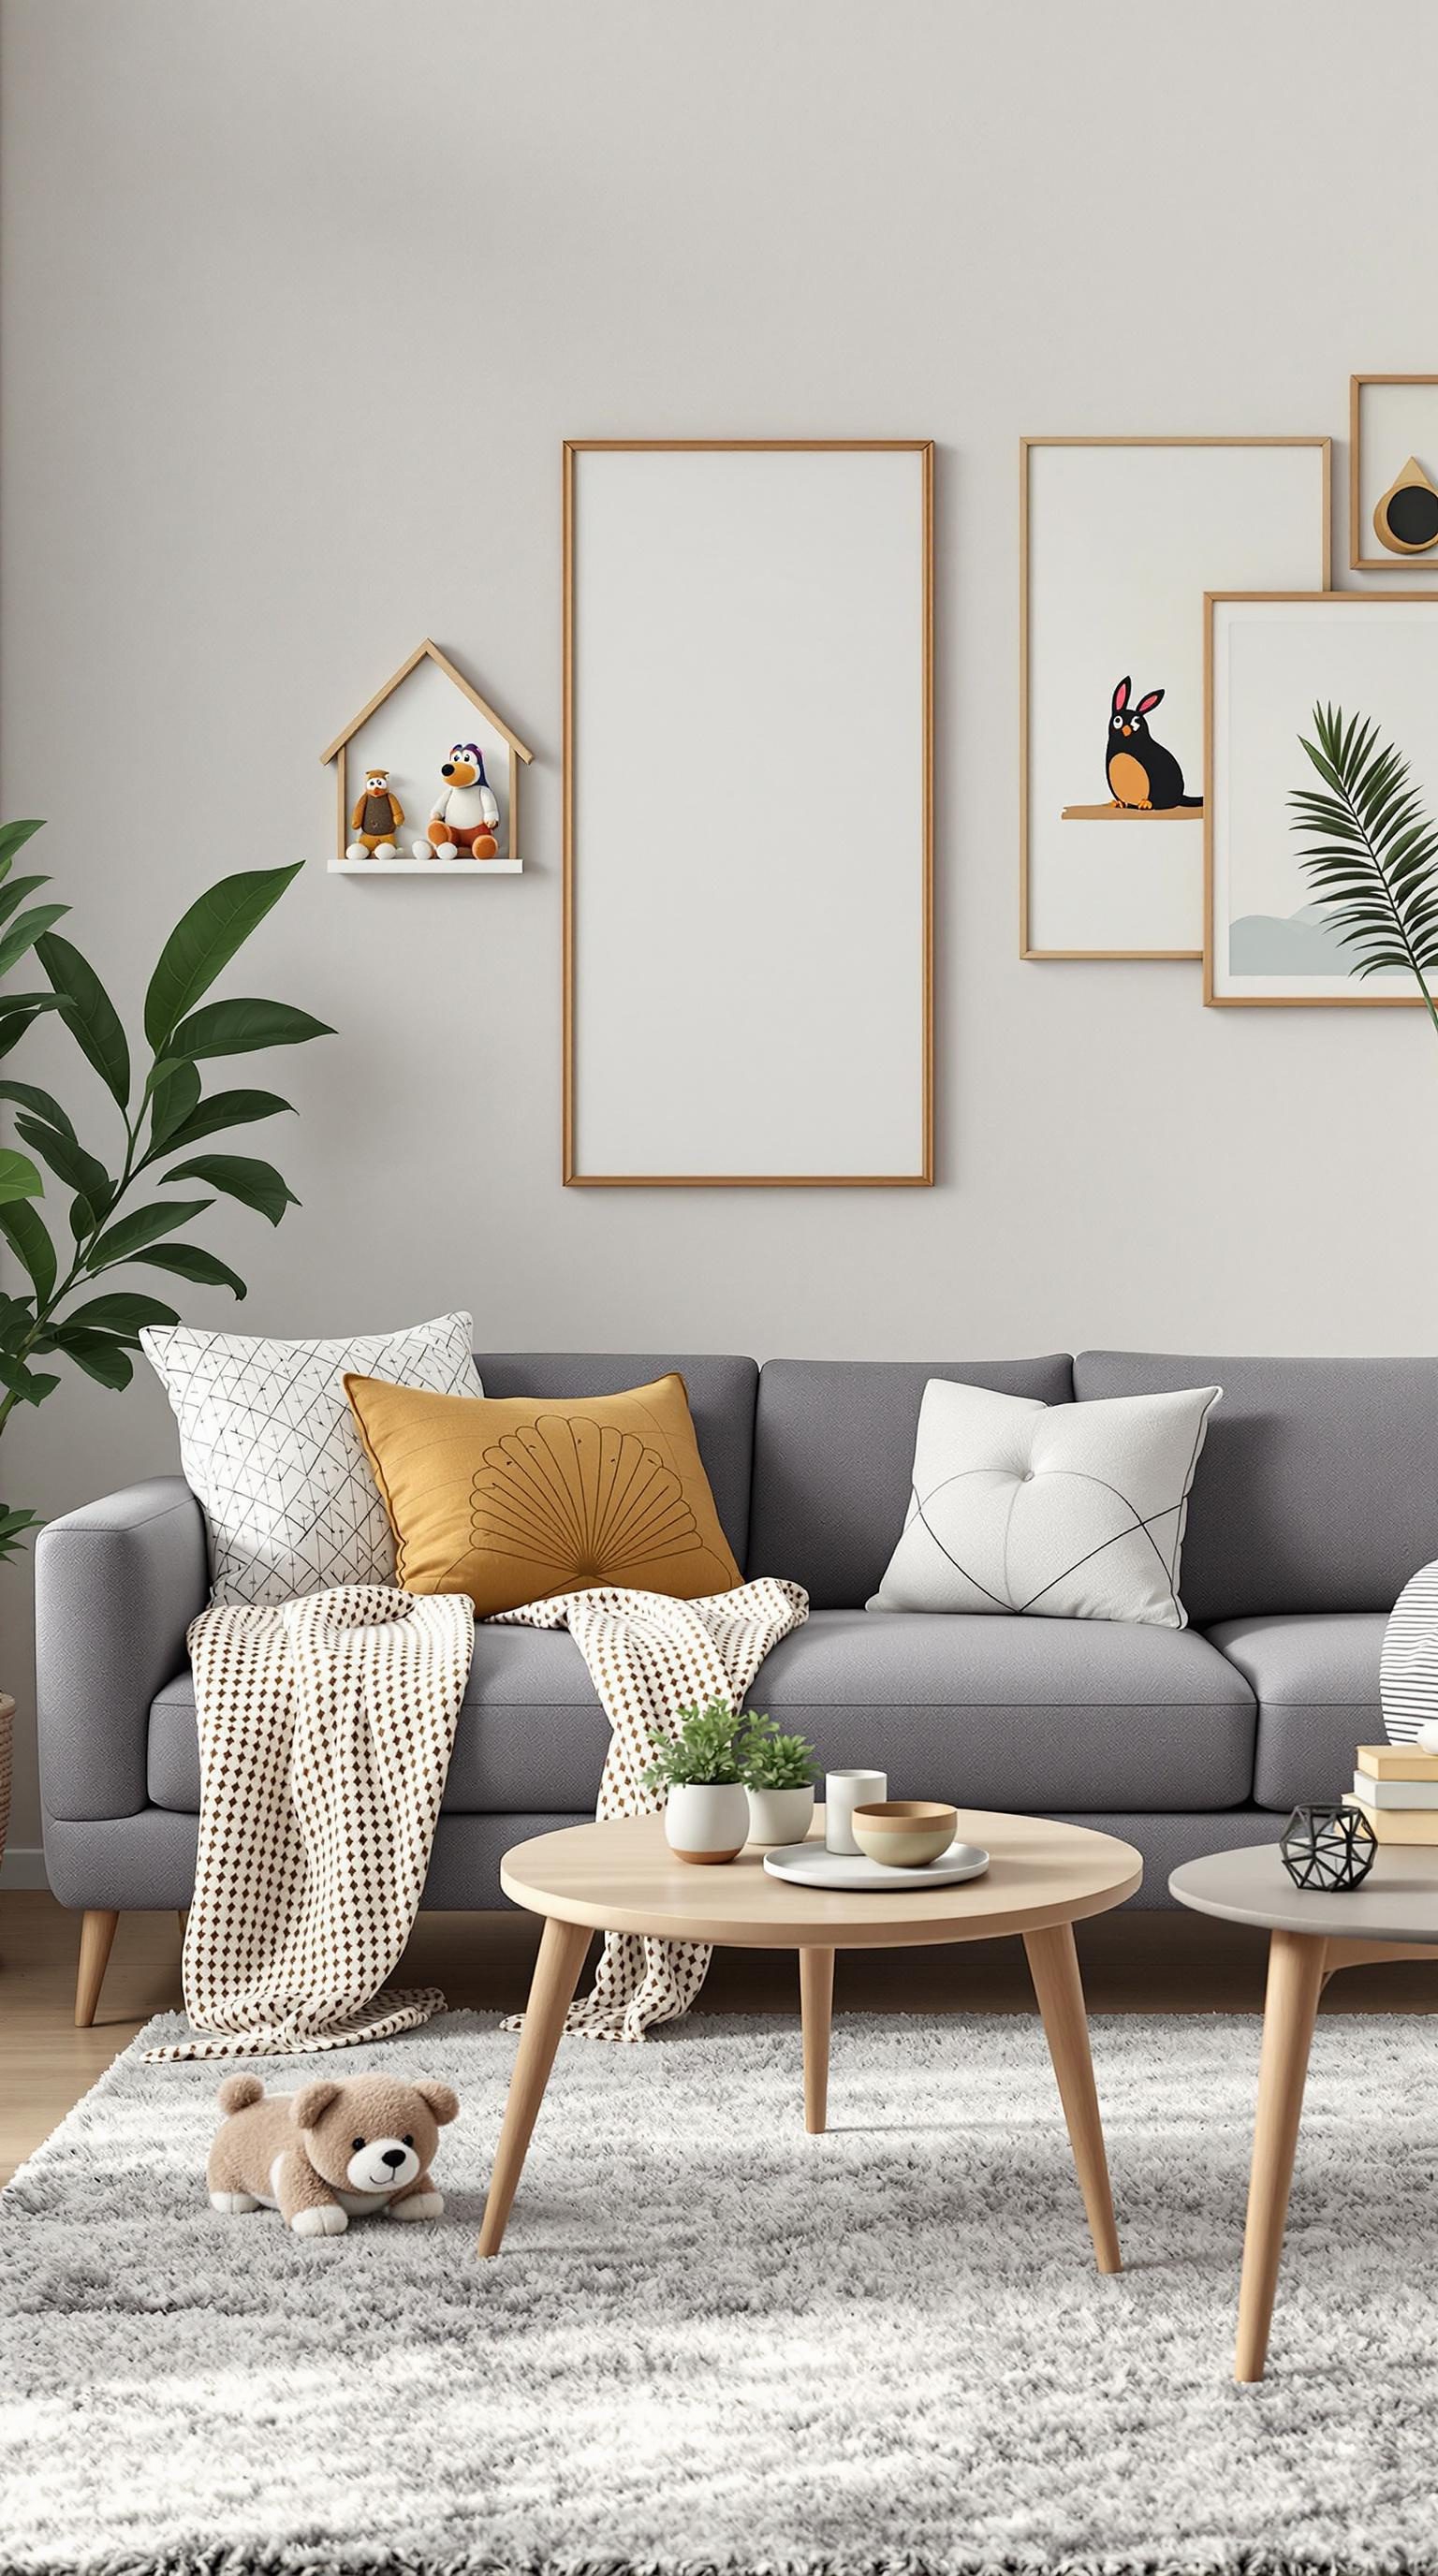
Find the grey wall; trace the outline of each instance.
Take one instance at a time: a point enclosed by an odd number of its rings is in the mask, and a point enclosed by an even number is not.
[[[1197,967],[1020,965],[1017,956],[1016,442],[1023,431],[1345,432],[1348,371],[1433,368],[1435,179],[1418,112],[1438,73],[1438,17],[1420,0],[1213,1],[1142,11],[1001,0],[187,0],[11,0],[3,15],[3,810],[49,817],[42,853],[76,906],[74,927],[134,1010],[160,936],[204,880],[237,866],[313,858],[237,983],[310,1006],[342,1034],[296,1057],[283,1161],[304,1203],[279,1230],[218,1210],[207,1235],[252,1281],[247,1305],[194,1292],[192,1318],[300,1335],[390,1324],[468,1302],[485,1342],[835,1353],[1014,1352],[1095,1341],[1183,1348],[1426,1350],[1438,1339],[1438,1044],[1416,1013],[1203,1012]],[[559,1188],[560,439],[599,434],[930,434],[939,442],[938,971],[941,1186],[930,1193],[568,1193]],[[326,740],[425,631],[455,652],[538,752],[524,800],[529,873],[482,888],[332,882]],[[5,1491],[55,1513],[174,1454],[158,1390],[72,1387],[6,1438]],[[29,1654],[26,1577],[8,1579],[1,1671],[23,1687]],[[855,817],[882,799],[882,746],[855,739]],[[1392,62],[1394,114],[1364,120],[1359,83]],[[14,1840],[37,1839],[27,1754]],[[70,1093],[98,1121],[104,1105],[80,1067]]]

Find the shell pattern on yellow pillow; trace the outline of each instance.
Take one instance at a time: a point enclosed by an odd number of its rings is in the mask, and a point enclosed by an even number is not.
[[[609,1584],[691,1599],[730,1589],[742,1579],[718,1519],[699,1453],[682,1378],[673,1373],[652,1385],[600,1398],[564,1400],[420,1398],[379,1380],[346,1377],[346,1393],[394,1531],[399,1582],[412,1592],[467,1591],[481,1617],[561,1592]]]

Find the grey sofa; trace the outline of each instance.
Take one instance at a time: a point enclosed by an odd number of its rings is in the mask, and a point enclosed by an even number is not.
[[[720,1518],[745,1571],[792,1576],[809,1590],[812,1617],[767,1658],[751,1699],[812,1738],[826,1767],[881,1763],[895,1795],[949,1793],[961,1804],[1050,1814],[1117,1831],[1145,1854],[1144,1904],[1164,1905],[1170,1868],[1205,1849],[1271,1839],[1294,1802],[1347,1786],[1355,1743],[1379,1732],[1378,1668],[1385,1617],[1404,1581],[1438,1552],[1438,1360],[1264,1360],[1092,1351],[1016,1362],[822,1362],[637,1354],[478,1354],[487,1393],[584,1396],[683,1371]],[[929,1376],[949,1376],[1055,1403],[1217,1382],[1222,1385],[1195,1483],[1181,1568],[1188,1630],[1030,1618],[865,1614],[904,1518],[920,1395]],[[79,2016],[92,2013],[116,1912],[188,1904],[196,1852],[200,1776],[185,1627],[207,1598],[205,1532],[184,1481],[166,1476],[68,1515],[43,1530],[36,1546],[38,1703],[47,1872],[60,1901],[87,1914]],[[495,1908],[501,1854],[526,1835],[592,1815],[609,1729],[567,1634],[480,1628],[423,1901],[433,1908]]]

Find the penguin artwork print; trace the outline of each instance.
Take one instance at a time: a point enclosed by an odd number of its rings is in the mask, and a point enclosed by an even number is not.
[[[487,779],[482,751],[475,742],[455,743],[441,766],[442,789],[434,804],[426,829],[427,838],[413,842],[414,857],[450,861],[458,859],[486,860],[498,856],[499,805]]]
[[[1166,695],[1162,688],[1152,690],[1132,705],[1132,677],[1124,676],[1114,688],[1106,736],[1105,772],[1113,807],[1119,811],[1140,814],[1202,811],[1202,797],[1186,794],[1183,770],[1174,754],[1152,736],[1146,719]]]

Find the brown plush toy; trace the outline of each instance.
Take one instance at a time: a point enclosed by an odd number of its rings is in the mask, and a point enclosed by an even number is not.
[[[216,2098],[226,2117],[213,2142],[206,2171],[212,2209],[237,2216],[263,2206],[279,2209],[294,2233],[306,2237],[339,2235],[351,2216],[379,2212],[402,2222],[437,2218],[445,2206],[429,2175],[440,2126],[456,2119],[459,2103],[450,2086],[428,2080],[412,2086],[381,2075],[311,2082],[294,2096],[267,2097],[257,2076],[237,2073],[221,2084]]]
[[[383,768],[371,768],[366,771],[364,792],[355,800],[351,814],[351,829],[356,838],[346,847],[345,856],[352,861],[379,856],[388,859],[397,856],[396,835],[405,818],[402,805],[389,786],[390,771]]]

